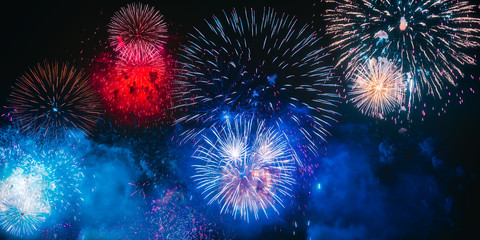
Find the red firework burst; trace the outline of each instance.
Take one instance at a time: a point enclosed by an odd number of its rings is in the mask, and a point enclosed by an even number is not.
[[[138,63],[150,62],[152,59],[156,59],[161,48],[165,42],[167,30],[166,24],[162,15],[152,7],[144,4],[134,3],[122,8],[114,14],[109,25],[110,40],[112,46],[122,60],[129,62]]]
[[[148,64],[140,65],[130,64],[123,61],[114,61],[109,58],[101,60],[97,60],[97,63],[104,63],[99,65],[93,72],[92,77],[95,86],[108,113],[120,124],[148,127],[153,124],[159,123],[170,119],[170,113],[168,110],[172,105],[170,94],[170,88],[171,76],[168,65],[162,58],[152,61]]]

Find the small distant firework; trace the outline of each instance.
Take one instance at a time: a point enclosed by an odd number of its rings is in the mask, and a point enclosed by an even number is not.
[[[400,68],[393,62],[385,58],[373,58],[369,60],[356,71],[353,77],[353,81],[350,94],[355,105],[359,109],[365,114],[370,116],[382,118],[387,114],[391,113],[401,105],[404,98],[404,93],[406,89],[406,85]]]
[[[328,133],[326,129],[338,114],[334,110],[338,100],[337,88],[333,81],[330,67],[324,63],[327,53],[321,45],[320,38],[310,26],[299,24],[296,18],[283,14],[276,13],[273,9],[266,9],[258,17],[254,10],[245,9],[244,13],[234,10],[229,14],[225,12],[221,17],[214,16],[212,20],[206,22],[206,26],[201,30],[196,29],[183,49],[179,62],[179,75],[174,94],[178,103],[174,108],[182,110],[184,115],[175,122],[184,124],[187,129],[181,135],[184,141],[193,139],[203,131],[216,123],[236,115],[255,115],[279,125],[284,132],[295,127],[295,134],[290,134],[291,138],[299,137],[298,145],[304,145],[314,152]]]
[[[281,197],[289,197],[290,187],[294,182],[293,175],[295,158],[283,135],[265,126],[263,122],[256,123],[252,120],[243,120],[237,117],[233,120],[227,120],[225,127],[219,130],[215,128],[212,129],[213,139],[205,138],[204,142],[205,146],[199,146],[193,157],[202,161],[202,164],[194,165],[197,174],[193,176],[199,188],[203,189],[206,198],[210,198],[208,205],[217,202],[221,205],[221,213],[230,212],[234,217],[238,215],[245,220],[249,221],[250,215],[254,215],[255,219],[259,218],[258,212],[262,210],[268,218],[267,212],[270,208],[278,213],[277,204],[283,206]]]
[[[100,65],[93,72],[92,77],[95,87],[100,94],[100,98],[107,111],[119,124],[124,124],[136,126],[149,126],[169,118],[169,110],[172,106],[172,102],[170,94],[170,75],[168,69],[168,65],[163,61],[162,57],[155,61],[142,65],[134,65],[122,63],[109,59],[106,64]]]
[[[83,176],[74,156],[65,149],[59,146],[57,141],[51,142],[44,139],[40,142],[37,138],[23,135],[11,129],[1,129],[0,142],[0,158],[2,162],[0,170],[0,224],[3,229],[13,235],[22,237],[31,235],[37,232],[46,219],[53,214],[59,214],[64,211],[72,208],[72,203],[78,200],[81,194],[78,189],[78,185]]]
[[[39,227],[44,223],[46,218],[50,213],[51,209],[48,201],[45,196],[45,187],[46,183],[43,177],[45,173],[45,169],[40,165],[34,165],[25,170],[18,168],[14,169],[11,175],[7,177],[4,181],[0,181],[0,224],[4,230],[18,237],[31,235],[38,231]]]
[[[465,76],[461,69],[463,65],[475,65],[475,60],[467,49],[480,46],[480,19],[476,17],[476,6],[465,0],[420,0],[416,1],[404,0],[393,1],[385,0],[327,0],[326,2],[336,4],[334,9],[327,10],[326,19],[331,24],[327,29],[327,34],[331,35],[334,41],[332,48],[341,52],[337,66],[346,64],[347,77],[351,76],[363,63],[367,59],[378,57],[387,57],[391,59],[398,59],[403,73],[412,77],[409,89],[409,105],[415,99],[420,100],[423,94],[428,94],[440,98],[447,84],[456,85],[456,78]]]
[[[31,69],[22,76],[17,82],[10,96],[9,101],[14,110],[14,118],[18,120],[23,130],[33,132],[39,132],[43,134],[51,134],[56,135],[64,132],[70,129],[76,129],[81,130],[88,134],[92,131],[101,112],[100,104],[83,71],[77,69],[67,64],[49,63],[45,61],[43,64],[38,64],[36,68]]]
[[[155,184],[152,184],[153,180],[149,178],[146,174],[141,174],[135,183],[128,183],[131,187],[132,188],[132,192],[129,197],[139,197],[145,199],[146,199],[148,192],[148,190]],[[148,172],[149,170],[144,168],[142,165],[142,171]]]
[[[109,29],[111,45],[118,54],[120,58],[130,63],[142,63],[147,62],[158,57],[159,49],[165,44],[167,29],[166,24],[162,15],[152,7],[145,4],[138,3],[134,3],[122,8],[114,14],[109,25]]]

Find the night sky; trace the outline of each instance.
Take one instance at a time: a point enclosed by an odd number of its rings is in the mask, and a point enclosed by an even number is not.
[[[191,195],[196,202],[191,207],[201,209],[209,222],[217,222],[215,230],[224,233],[220,238],[249,239],[480,239],[479,217],[480,139],[480,72],[477,67],[465,67],[465,79],[459,79],[457,88],[449,88],[450,95],[441,100],[425,99],[428,106],[441,106],[445,101],[450,100],[445,114],[436,115],[438,111],[427,111],[425,118],[418,112],[414,113],[411,122],[401,125],[387,121],[375,120],[363,115],[350,103],[343,104],[337,109],[341,115],[331,129],[326,150],[317,160],[318,168],[313,176],[301,180],[294,188],[297,194],[277,216],[248,223],[227,214],[220,214],[215,205],[207,206],[189,176],[192,172],[188,148],[168,141],[175,132],[173,127],[164,126],[143,135],[127,136],[110,136],[104,131],[89,139],[79,149],[98,161],[89,162],[98,179],[105,178],[105,183],[110,183],[102,199],[96,202],[87,196],[85,211],[81,213],[80,221],[71,221],[72,226],[66,229],[56,228],[58,239],[144,239],[143,234],[131,235],[129,230],[145,228],[138,220],[143,212],[141,205],[118,196],[112,189],[120,187],[128,188],[120,175],[138,179],[147,169],[138,167],[137,151],[128,157],[122,151],[151,144],[148,139],[155,139],[155,144],[162,153],[151,156],[153,162],[158,161],[153,170],[164,174],[152,180],[145,180],[151,186],[144,191],[154,197],[164,189],[182,188],[187,200]],[[108,48],[107,24],[114,12],[132,1],[97,2],[93,1],[37,1],[33,2],[13,1],[2,5],[2,42],[0,103],[3,107],[14,83],[21,74],[44,59],[70,62],[81,68],[88,69],[91,59]],[[168,24],[169,36],[167,47],[173,58],[193,27],[213,15],[236,8],[251,7],[260,11],[265,7],[272,7],[278,11],[294,15],[301,21],[323,29],[322,15],[323,5],[308,1],[141,1],[153,6],[163,14]],[[53,235],[43,232],[37,239],[54,239]],[[398,133],[401,127],[408,129],[405,133]],[[326,36],[323,40],[326,46],[330,41]],[[2,231],[0,238],[9,239]],[[137,139],[133,145],[127,138]]]

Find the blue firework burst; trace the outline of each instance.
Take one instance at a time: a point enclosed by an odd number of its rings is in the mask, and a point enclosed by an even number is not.
[[[185,114],[176,120],[187,128],[182,134],[184,140],[193,139],[210,126],[236,115],[254,115],[279,126],[282,131],[290,132],[290,140],[299,140],[297,145],[302,145],[314,152],[328,134],[327,128],[337,115],[334,108],[338,102],[337,87],[331,74],[331,67],[324,62],[328,54],[321,45],[319,35],[308,25],[300,24],[295,17],[276,12],[272,9],[266,9],[259,15],[252,9],[238,12],[234,9],[231,13],[224,12],[220,17],[215,16],[203,26],[190,35],[188,43],[184,46],[179,63],[180,67],[179,79],[176,84],[176,99],[178,103],[176,107]]]

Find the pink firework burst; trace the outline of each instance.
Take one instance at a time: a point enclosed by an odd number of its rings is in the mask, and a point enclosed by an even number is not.
[[[162,15],[152,7],[145,4],[134,3],[121,8],[120,10],[115,13],[110,22],[108,31],[110,35],[109,39],[113,48],[118,54],[120,59],[133,63],[142,63],[157,58],[160,53],[159,51],[165,42],[167,30],[166,24]]]

